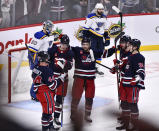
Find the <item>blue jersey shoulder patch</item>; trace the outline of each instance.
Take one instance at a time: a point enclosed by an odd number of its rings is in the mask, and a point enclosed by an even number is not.
[[[37,39],[41,39],[47,35],[42,31],[38,31],[40,32],[36,32],[34,35],[35,38]]]
[[[96,13],[90,13],[92,14],[88,14],[87,18],[91,18],[90,19],[94,17],[96,17]]]
[[[107,18],[107,16],[103,14],[102,13],[102,17]]]

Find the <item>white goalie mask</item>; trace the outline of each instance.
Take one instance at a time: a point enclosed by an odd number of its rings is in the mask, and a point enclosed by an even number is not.
[[[48,20],[44,22],[43,25],[43,30],[44,28],[49,35],[52,31],[54,27],[54,25],[52,21]]]

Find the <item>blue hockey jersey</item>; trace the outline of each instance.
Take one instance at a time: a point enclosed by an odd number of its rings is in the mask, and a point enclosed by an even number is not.
[[[93,61],[91,57],[92,57],[90,53],[91,52],[84,51],[84,49],[80,47],[72,47],[72,50],[74,54],[75,64],[75,66],[74,77],[78,77],[86,79],[94,79],[95,77],[96,70],[95,67],[95,60]]]
[[[70,49],[69,47],[68,49],[64,51],[60,50],[60,47],[56,46],[58,45],[54,45],[50,48],[49,48],[48,52],[50,56],[50,63],[51,61],[50,66],[50,68],[53,69],[54,73],[54,74],[59,76],[60,74],[66,72],[64,73],[68,73],[68,69],[69,70],[72,68],[73,64],[73,54],[71,50]],[[62,68],[58,66],[57,61],[61,61],[65,62],[64,67],[64,69],[60,69]]]
[[[135,54],[133,54],[129,56],[128,55],[128,60],[126,65],[125,68],[125,73],[123,77],[122,78],[123,82],[123,86],[126,87],[137,87],[143,89],[145,89],[144,83],[145,75],[145,60],[144,56],[139,53]]]
[[[55,79],[53,75],[53,72],[49,67],[45,66],[35,66],[35,67],[32,71],[32,75],[34,86],[34,92],[37,92],[39,87],[41,87],[46,86],[50,88],[50,90],[55,90],[61,82],[61,80],[59,79]]]

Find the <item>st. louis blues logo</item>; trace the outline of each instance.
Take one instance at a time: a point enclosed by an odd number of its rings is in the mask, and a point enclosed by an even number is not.
[[[104,24],[104,22],[97,22],[97,26],[100,27],[102,27]]]
[[[101,30],[100,29],[100,26],[101,28],[104,24],[104,22],[96,22],[96,23],[98,27],[99,28],[94,29],[97,31]]]

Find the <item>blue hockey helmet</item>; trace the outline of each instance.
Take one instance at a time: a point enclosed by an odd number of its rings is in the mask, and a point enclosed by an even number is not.
[[[83,37],[81,43],[81,44],[86,43],[92,44],[91,43],[91,41],[89,37]]]
[[[49,54],[45,51],[41,51],[37,53],[37,56],[38,62],[44,62],[49,63],[49,58],[50,60]]]
[[[66,44],[69,45],[70,40],[68,36],[69,35],[63,34],[61,38],[60,37],[60,41],[62,44]]]
[[[141,45],[141,41],[137,39],[132,39],[130,42],[130,43],[133,47],[137,47],[137,50],[139,50]]]
[[[126,43],[131,41],[131,37],[129,35],[125,35],[121,37],[119,43]]]

